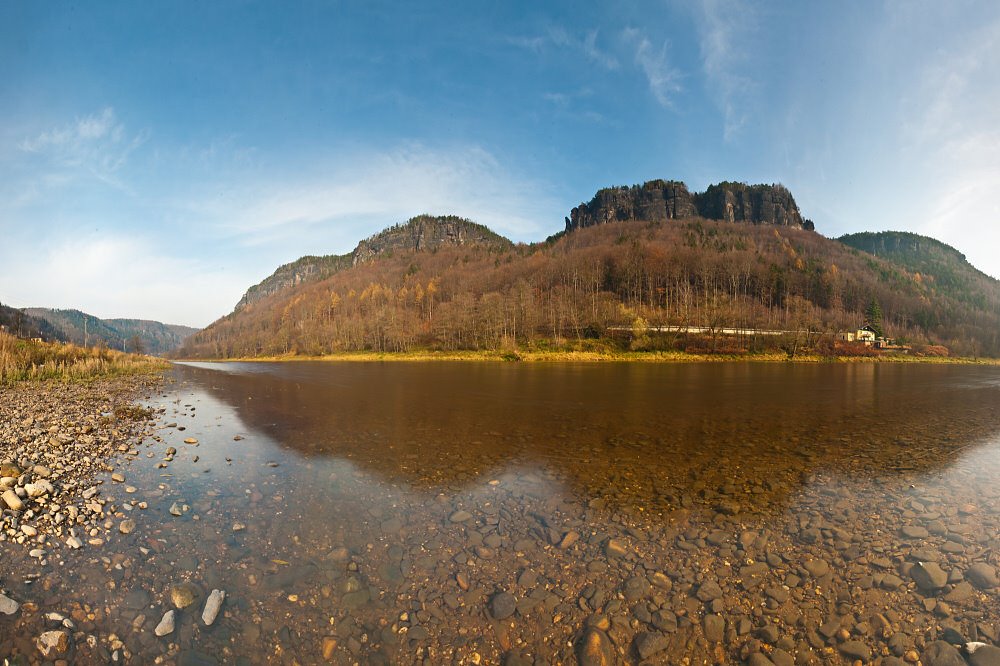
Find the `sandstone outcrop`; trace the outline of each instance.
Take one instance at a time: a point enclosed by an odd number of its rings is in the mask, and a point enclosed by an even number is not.
[[[810,229],[814,228],[811,221],[803,219],[790,191],[782,185],[748,185],[743,183],[725,182],[709,186],[704,193],[691,193],[683,182],[676,181],[653,180],[640,185],[600,189],[591,201],[574,208],[566,222],[566,232],[579,228],[619,221],[638,220],[655,222],[699,216],[707,219],[756,224],[765,224]]]

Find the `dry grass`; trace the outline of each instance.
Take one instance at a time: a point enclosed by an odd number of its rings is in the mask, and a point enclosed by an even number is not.
[[[166,367],[166,363],[160,359],[136,354],[128,354],[103,348],[84,348],[73,344],[51,343],[23,340],[0,332],[0,384],[9,384],[16,381],[29,380],[78,380],[155,371]]]

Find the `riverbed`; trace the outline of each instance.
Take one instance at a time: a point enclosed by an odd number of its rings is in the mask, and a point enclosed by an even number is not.
[[[29,543],[4,543],[0,589],[27,607],[0,619],[1,650],[40,659],[36,638],[45,630],[66,630],[70,644],[62,657],[83,664],[114,658],[127,663],[587,663],[857,663],[951,663],[948,645],[1000,642],[1000,368],[909,364],[666,364],[368,363],[298,362],[177,364],[158,389],[137,397],[154,416],[96,479],[107,509],[96,545],[66,548],[64,535]],[[217,618],[207,625],[202,612],[213,589],[226,594]],[[161,637],[155,631],[172,609],[174,627]],[[72,630],[44,617],[47,612],[71,619]],[[49,551],[41,559],[27,554],[36,545]]]

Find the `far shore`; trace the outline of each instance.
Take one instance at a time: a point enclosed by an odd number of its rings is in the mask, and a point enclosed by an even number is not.
[[[515,362],[588,362],[692,363],[746,362],[777,363],[907,363],[1000,366],[1000,359],[957,357],[921,357],[898,354],[890,354],[875,356],[824,356],[812,354],[797,354],[791,358],[786,353],[774,352],[755,354],[713,354],[678,352],[543,351],[539,350],[497,351],[450,351],[414,350],[402,352],[345,352],[313,356],[292,354],[268,356],[213,359],[187,358],[169,359],[178,362],[301,362],[309,361],[358,362],[404,361],[409,362],[440,361]]]

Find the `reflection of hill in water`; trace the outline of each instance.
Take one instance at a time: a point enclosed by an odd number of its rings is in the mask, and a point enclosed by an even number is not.
[[[734,499],[745,509],[781,507],[815,473],[876,477],[932,473],[948,465],[955,451],[1000,431],[1000,383],[996,369],[954,366],[879,365],[651,364],[540,365],[451,363],[290,363],[238,366],[230,373],[192,368],[184,370],[214,396],[236,407],[244,420],[304,457],[341,456],[388,481],[430,490],[456,490],[513,467],[540,466],[588,500],[603,498],[615,505],[640,505],[649,510]]]

